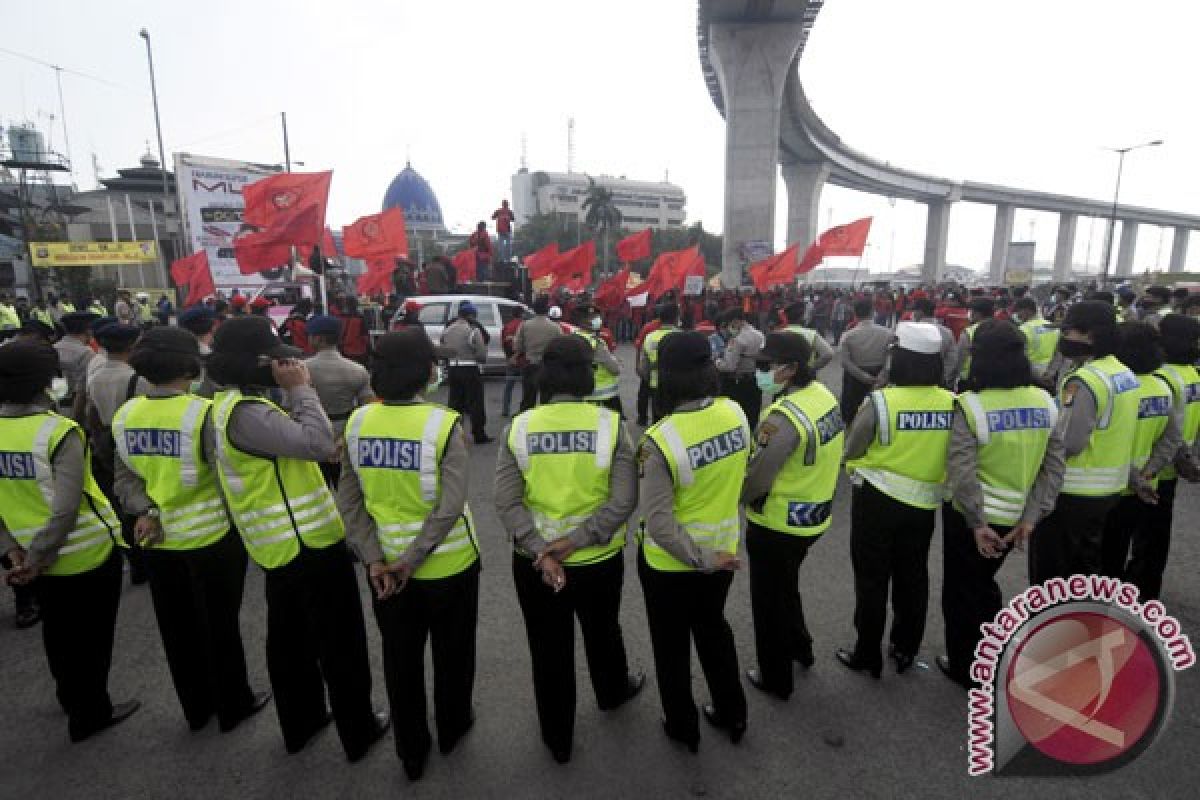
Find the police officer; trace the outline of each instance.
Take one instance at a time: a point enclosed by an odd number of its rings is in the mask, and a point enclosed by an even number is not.
[[[737,556],[740,528],[739,503],[751,446],[751,432],[739,405],[727,398],[717,397],[719,381],[706,336],[695,332],[681,332],[664,337],[656,354],[661,420],[645,432],[639,450],[644,519],[639,562],[666,734],[697,753],[699,744],[698,713],[692,696],[690,673],[690,641],[694,641],[713,701],[701,709],[709,723],[726,731],[735,744],[746,731],[746,699],[739,678],[734,636],[723,612],[734,571],[741,566]]]
[[[247,559],[245,548],[230,522],[204,442],[212,442],[210,401],[188,392],[200,369],[200,350],[193,334],[176,327],[156,327],[146,332],[129,357],[131,367],[151,385],[146,395],[127,400],[115,413],[112,428],[117,451],[116,486],[122,509],[136,517],[135,534],[147,562],[154,609],[174,686],[187,722],[193,731],[203,729],[215,713],[220,730],[225,733],[267,705],[269,692],[254,693],[249,686],[239,621]]]
[[[267,665],[286,750],[296,754],[331,720],[325,704],[325,688],[345,754],[350,761],[360,760],[391,724],[387,714],[371,709],[371,678],[364,621],[355,576],[345,543],[343,523],[317,464],[330,459],[337,450],[332,428],[296,349],[280,343],[269,320],[261,317],[237,317],[224,322],[216,333],[208,365],[213,380],[227,388],[216,396],[212,412],[214,442],[204,452],[215,454],[215,466],[232,520],[240,533],[250,557],[264,569],[267,610]],[[273,386],[286,391],[290,416],[263,396]]]
[[[383,403],[364,406],[353,412],[345,430],[346,455],[337,500],[347,523],[347,536],[367,571],[374,593],[374,610],[383,641],[385,680],[396,729],[396,750],[411,781],[421,778],[432,742],[427,720],[424,667],[426,638],[431,638],[436,726],[440,752],[448,754],[473,724],[472,699],[474,682],[480,563],[473,522],[467,504],[468,453],[458,413],[424,400],[425,393],[437,388],[439,374],[434,347],[421,328],[386,334],[378,340],[371,380]]]
[[[134,310],[136,314],[137,322],[144,328],[154,327],[156,320],[154,310],[149,301],[149,295],[143,291],[136,294],[136,306]]]
[[[926,323],[902,322],[898,324],[889,367],[890,386],[872,392],[854,418],[846,440],[847,467],[853,486],[851,549],[856,601],[854,623],[859,636],[854,650],[837,650],[838,661],[852,670],[867,671],[878,680],[882,671],[881,645],[885,629],[890,582],[893,616],[889,650],[899,673],[913,665],[924,631],[928,599],[928,551],[942,497],[954,396],[942,387],[941,337],[936,328]]]
[[[642,690],[644,674],[630,674],[619,620],[626,522],[637,506],[637,479],[632,447],[617,412],[587,401],[594,389],[593,350],[580,336],[560,336],[545,347],[539,389],[546,402],[515,417],[499,450],[494,496],[497,511],[514,544],[512,567],[515,587],[525,621],[533,667],[534,690],[542,738],[557,763],[570,761],[575,713],[574,620],[579,619],[598,708],[614,710]]]
[[[805,304],[801,302],[794,302],[783,309],[784,325],[779,331],[799,334],[805,341],[811,352],[811,369],[814,375],[831,362],[835,353],[832,348],[819,332],[804,325],[805,317]]]
[[[201,361],[201,375],[192,383],[191,392],[203,397],[212,398],[216,391],[216,387],[207,375],[207,359],[211,352],[211,346],[217,319],[216,312],[204,306],[194,306],[181,313],[178,318],[178,326],[191,333],[197,338]]]
[[[72,312],[61,316],[61,323],[65,332],[63,336],[54,346],[59,355],[60,367],[67,384],[67,394],[60,403],[62,410],[78,423],[83,424],[86,395],[86,378],[88,364],[96,355],[89,345],[92,340],[91,326],[99,318],[89,312]]]
[[[946,468],[952,501],[943,506],[943,578],[942,611],[945,624],[946,654],[935,657],[936,664],[946,677],[968,689],[972,684],[970,672],[981,625],[992,620],[1002,607],[1002,595],[995,577],[1012,548],[1022,549],[1037,524],[1053,507],[1063,477],[1064,461],[1061,431],[1057,428],[1058,410],[1053,398],[1034,383],[1023,333],[1008,321],[986,320],[978,326],[972,340],[972,364],[963,393],[956,399]]]
[[[746,320],[745,315],[740,309],[729,309],[722,315],[721,324],[725,331],[725,347],[723,353],[716,363],[721,379],[723,395],[735,400],[741,407],[752,429],[757,426],[762,404],[762,392],[755,382],[756,360],[764,341],[763,335]]]
[[[6,451],[0,459],[0,550],[15,567],[5,576],[9,583],[27,585],[34,581],[42,614],[44,647],[59,703],[67,715],[70,740],[76,743],[125,720],[141,706],[136,700],[113,705],[106,689],[120,592],[121,566],[114,542],[118,523],[109,503],[94,482],[88,464],[85,439],[77,423],[49,411],[47,392],[58,369],[58,356],[49,345],[38,342],[16,342],[0,348],[0,438]]]
[[[671,301],[659,306],[657,313],[661,326],[647,334],[643,340],[638,360],[637,371],[641,379],[649,388],[651,419],[656,423],[664,413],[656,396],[659,383],[658,350],[665,337],[678,331],[679,313],[679,306]]]
[[[1062,323],[1058,351],[1075,366],[1063,382],[1059,395],[1066,461],[1064,481],[1053,512],[1047,516],[1029,548],[1029,574],[1032,585],[1054,577],[1067,577],[1075,573],[1094,574],[1101,570],[1102,534],[1106,519],[1130,480],[1130,466],[1138,414],[1140,382],[1130,369],[1117,359],[1118,332],[1112,305],[1098,301],[1082,301],[1069,307]]]
[[[341,355],[338,351],[342,323],[337,317],[325,315],[311,317],[305,324],[306,341],[316,353],[305,361],[312,381],[323,408],[333,425],[335,434],[340,445],[348,418],[355,408],[373,401],[375,397],[370,385],[370,377],[365,367]],[[332,461],[322,462],[321,468],[328,484],[336,490],[340,471],[339,456]]]
[[[1185,406],[1175,407],[1175,395],[1169,378],[1159,374],[1164,358],[1158,332],[1147,323],[1130,322],[1119,325],[1119,342],[1115,356],[1136,375],[1139,385],[1133,392],[1138,400],[1138,412],[1134,429],[1130,467],[1133,487],[1124,489],[1116,506],[1108,515],[1103,534],[1103,572],[1107,575],[1121,578],[1138,586],[1142,600],[1156,599],[1161,587],[1161,568],[1150,569],[1141,547],[1136,560],[1129,560],[1131,542],[1136,538],[1141,545],[1151,538],[1150,530],[1154,517],[1154,506],[1158,503],[1159,473],[1163,466],[1179,460],[1186,475],[1195,476],[1196,470],[1189,448],[1184,447],[1181,422],[1186,425]]]
[[[958,378],[959,384],[965,384],[971,365],[971,342],[975,331],[980,323],[986,319],[993,318],[995,311],[994,300],[990,297],[979,296],[972,299],[969,305],[968,324],[960,336],[957,346],[959,370]]]
[[[592,305],[582,305],[576,312],[577,327],[573,330],[574,334],[585,340],[592,347],[594,388],[586,400],[600,404],[614,411],[619,415],[623,415],[618,383],[621,365],[599,334],[603,321],[598,310]]]
[[[769,334],[759,359],[756,379],[764,392],[777,397],[758,427],[756,448],[741,496],[747,508],[746,546],[749,559],[751,596],[758,667],[747,670],[748,680],[757,688],[787,700],[793,689],[793,659],[808,669],[814,662],[811,636],[806,626],[797,575],[808,551],[830,525],[833,500],[843,453],[844,435],[838,400],[826,387],[814,379],[812,352],[802,334],[787,332]]]
[[[1031,297],[1025,296],[1017,300],[1014,305],[1015,320],[1026,342],[1025,350],[1036,380],[1046,386],[1053,386],[1054,365],[1058,351],[1059,330],[1051,326],[1041,317],[1035,300]],[[1056,361],[1062,361],[1060,356]]]
[[[441,344],[450,350],[447,405],[454,410],[467,415],[470,420],[473,439],[476,444],[484,444],[494,440],[485,433],[486,418],[483,387],[480,375],[481,366],[487,362],[488,334],[478,322],[476,307],[467,300],[459,304],[458,318],[445,329],[441,338]]]

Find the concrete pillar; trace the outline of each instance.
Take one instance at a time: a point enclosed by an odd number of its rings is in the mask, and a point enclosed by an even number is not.
[[[822,190],[830,172],[829,164],[796,162],[782,166],[782,174],[786,188],[788,204],[787,229],[787,246],[800,243],[802,249],[814,242],[818,234],[818,225],[819,203]]]
[[[932,283],[938,281],[945,269],[950,216],[953,201],[941,200],[927,203],[927,220],[922,277],[923,281]]]
[[[741,249],[747,241],[774,242],[776,172],[778,161],[781,109],[785,81],[803,36],[802,23],[746,23],[720,22],[709,25],[709,54],[722,90],[726,123],[724,225],[721,281],[727,287],[737,287],[742,281]]]
[[[1184,272],[1186,263],[1190,232],[1188,228],[1176,227],[1174,230],[1173,235],[1169,269],[1170,272]]]
[[[1014,206],[1007,204],[1000,204],[995,207],[995,220],[989,272],[990,283],[997,285],[1004,283],[1005,273],[1009,243],[1011,243],[1015,211]]]
[[[1138,224],[1126,220],[1122,222],[1115,276],[1126,277],[1132,275],[1134,255],[1136,248],[1138,229]]]
[[[1077,225],[1077,214],[1064,212],[1059,215],[1058,233],[1054,258],[1053,277],[1056,282],[1070,281],[1071,277]]]

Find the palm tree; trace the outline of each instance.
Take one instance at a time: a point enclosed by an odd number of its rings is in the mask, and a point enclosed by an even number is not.
[[[588,175],[588,190],[582,205],[585,212],[585,223],[591,228],[600,230],[602,234],[602,247],[604,259],[603,266],[604,272],[608,272],[608,243],[610,231],[620,227],[622,220],[622,214],[613,201],[612,193],[609,189],[598,186],[592,178]]]

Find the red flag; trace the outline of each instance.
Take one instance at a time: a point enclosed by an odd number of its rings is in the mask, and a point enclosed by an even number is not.
[[[833,227],[822,233],[817,242],[820,246],[825,257],[850,256],[861,256],[866,244],[872,221],[872,217],[866,217],[847,224]]]
[[[367,259],[367,272],[357,278],[357,294],[365,296],[377,293],[389,294],[393,289],[392,274],[396,268],[395,257],[390,255],[387,256],[375,256]]]
[[[524,264],[531,280],[538,280],[549,274],[559,255],[559,247],[557,242],[552,242],[524,259]]]
[[[321,230],[321,221],[318,215],[323,213],[323,209],[311,204],[300,213],[291,217],[286,225],[276,226],[263,231],[249,232],[235,238],[234,243],[235,255],[241,274],[250,274],[288,264],[291,258],[292,247],[303,244],[312,245],[318,241],[312,238],[312,232]]]
[[[637,287],[636,293],[648,292],[650,297],[657,297],[673,289],[678,291],[684,288],[687,277],[695,275],[703,277],[705,273],[705,262],[697,244],[683,250],[662,252],[655,261],[644,285]]]
[[[755,286],[760,291],[765,291],[774,286],[790,284],[794,281],[798,265],[796,259],[800,244],[796,243],[779,253],[757,262],[751,265],[748,271]]]
[[[323,233],[320,247],[322,258],[328,259],[333,258],[335,259],[339,257],[338,250],[330,228],[326,226]],[[312,246],[298,246],[298,261],[303,264],[308,265],[312,252]]]
[[[456,270],[458,283],[466,283],[475,281],[477,273],[476,249],[472,247],[469,247],[461,251],[453,257],[452,262]]]
[[[551,270],[555,277],[552,288],[564,287],[573,292],[579,292],[591,284],[591,270],[596,261],[595,240],[590,240],[560,255],[554,260]]]
[[[365,258],[380,255],[407,257],[408,249],[405,221],[402,209],[394,207],[380,213],[362,217],[349,226],[343,228],[345,252],[347,256]]]
[[[596,289],[593,299],[597,307],[606,311],[619,309],[625,301],[626,290],[631,272],[631,267],[627,264],[624,269],[605,281]]]
[[[640,232],[627,237],[618,242],[616,246],[617,257],[620,262],[627,263],[651,257],[651,249],[652,232],[649,227]]]
[[[178,287],[187,287],[187,296],[183,304],[185,308],[201,302],[207,297],[216,295],[216,288],[212,277],[206,250],[202,249],[190,256],[176,260],[171,265],[170,270],[171,276]]]
[[[320,241],[324,226],[325,211],[333,172],[317,173],[282,173],[270,176],[245,186],[243,190],[244,203],[243,222],[267,231],[273,228],[289,227],[292,244],[316,245]],[[301,227],[294,224],[302,216],[305,224]],[[315,209],[315,213],[309,213],[309,209]]]
[[[819,244],[814,244],[809,246],[803,258],[797,267],[795,274],[805,274],[813,270],[823,261],[825,254],[822,248]]]

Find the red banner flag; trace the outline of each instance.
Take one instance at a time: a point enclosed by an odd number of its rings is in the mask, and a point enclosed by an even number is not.
[[[560,254],[557,242],[552,242],[539,250],[525,257],[524,264],[528,272],[530,280],[538,280],[551,273],[552,268]]]
[[[751,265],[748,271],[754,285],[759,291],[766,291],[774,286],[785,285],[794,282],[798,264],[796,259],[800,246],[797,242],[780,253],[759,261]]]
[[[625,268],[600,284],[595,291],[593,299],[597,307],[603,310],[608,311],[619,309],[625,301],[626,290],[631,272],[631,267],[627,264]]]
[[[362,217],[349,226],[343,228],[343,245],[347,256],[368,259],[374,256],[386,255],[400,257],[407,257],[409,248],[407,238],[405,221],[402,209],[394,207],[377,214]]]
[[[579,292],[591,284],[591,270],[596,261],[596,250],[594,240],[590,240],[560,255],[554,260],[551,270],[555,277],[552,288],[564,287],[573,292]]]
[[[822,248],[819,244],[812,244],[806,251],[804,256],[796,269],[796,275],[805,274],[816,268],[823,260],[825,255]]]
[[[457,280],[459,284],[475,281],[477,273],[477,264],[476,255],[477,251],[473,247],[469,247],[459,252],[453,257],[452,262],[456,270]]]
[[[315,245],[319,243],[324,227],[325,212],[332,174],[330,171],[317,173],[282,173],[270,176],[245,186],[243,190],[244,203],[243,222],[265,231],[286,227],[290,230],[291,244]],[[297,219],[303,219],[304,225],[296,225]]]
[[[657,297],[671,290],[681,291],[684,287],[687,277],[695,275],[703,277],[705,273],[705,262],[697,244],[685,250],[662,252],[655,261],[645,283],[637,288],[636,294],[647,292],[649,297]]]
[[[367,272],[357,278],[357,293],[362,296],[368,296],[376,293],[389,294],[394,290],[392,275],[396,267],[395,256],[390,255],[386,256],[374,256],[366,260]]]
[[[216,288],[212,277],[206,250],[202,249],[190,256],[176,260],[171,264],[170,271],[171,276],[178,287],[187,287],[187,294],[183,304],[185,308],[202,302],[205,298],[216,294]]]
[[[623,239],[616,244],[616,252],[618,260],[624,264],[651,257],[652,231],[649,227],[639,232]]]
[[[253,274],[260,271],[285,265],[290,262],[292,247],[300,245],[313,245],[318,241],[312,238],[312,231],[321,231],[322,225],[318,214],[323,214],[323,209],[312,204],[300,213],[292,217],[286,225],[276,226],[263,231],[245,233],[234,239],[235,256],[241,274]]]
[[[336,259],[340,257],[330,228],[326,226],[323,233],[320,247],[322,259]],[[313,248],[309,245],[306,245],[298,247],[298,263],[308,266]]]
[[[825,257],[851,256],[856,257],[861,256],[865,247],[872,222],[872,217],[866,217],[847,224],[833,227],[821,234],[817,241]]]

